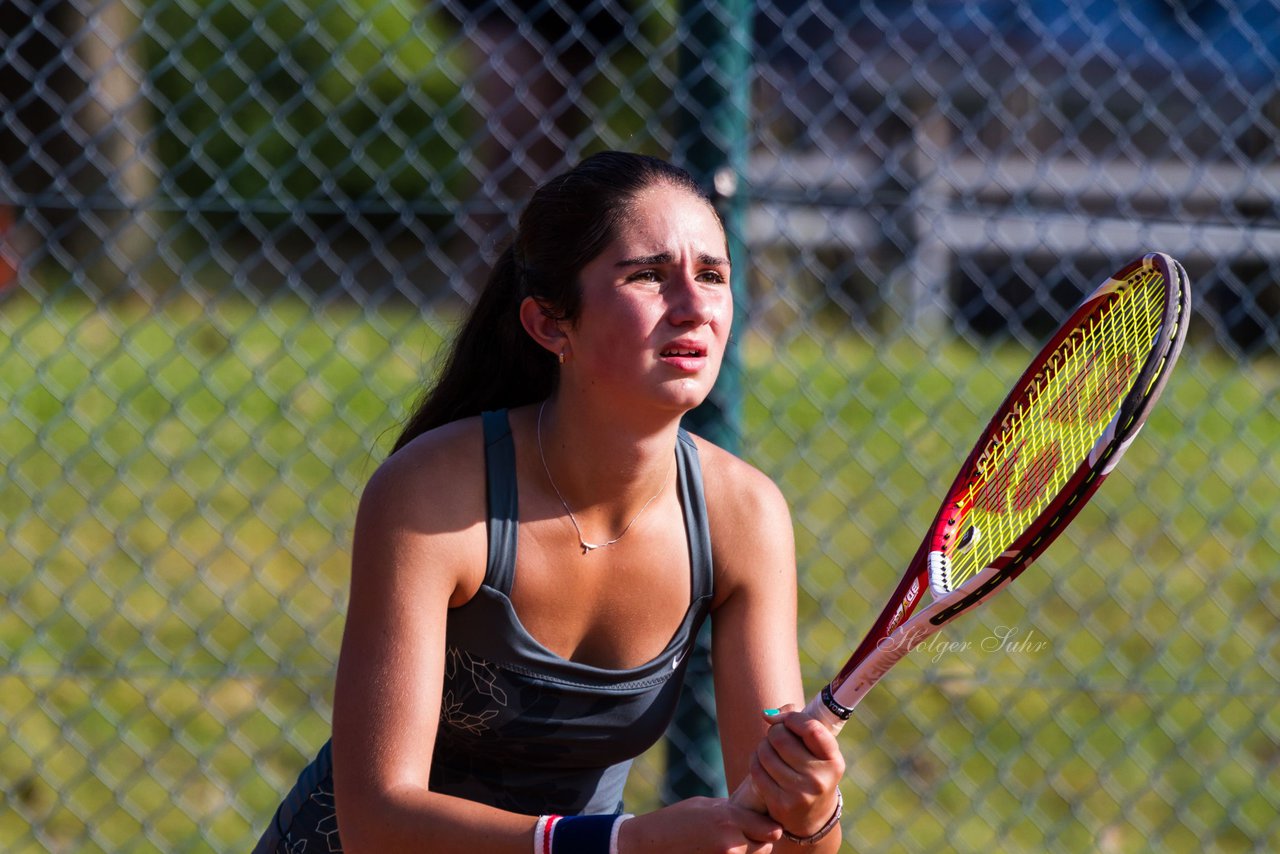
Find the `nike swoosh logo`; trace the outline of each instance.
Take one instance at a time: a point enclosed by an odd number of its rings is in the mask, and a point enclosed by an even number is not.
[[[674,657],[672,664],[672,670],[678,669],[678,668],[686,656],[688,650],[682,650]]]

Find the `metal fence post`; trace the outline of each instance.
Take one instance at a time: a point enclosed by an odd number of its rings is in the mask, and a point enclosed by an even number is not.
[[[734,329],[717,384],[707,401],[686,417],[686,427],[732,451],[739,449],[741,432],[742,368],[736,337],[743,324],[746,302],[745,198],[739,190],[746,169],[749,98],[748,79],[754,5],[746,0],[684,3],[680,27],[682,38],[679,64],[677,141],[684,164],[703,185],[710,187],[726,229],[729,253],[733,263]],[[723,763],[716,728],[710,662],[709,624],[704,626],[690,661],[685,687],[667,741],[667,768],[663,794],[672,801],[696,795],[724,795]]]

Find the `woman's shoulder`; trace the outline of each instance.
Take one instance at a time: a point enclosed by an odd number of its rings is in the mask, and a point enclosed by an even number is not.
[[[765,473],[730,452],[702,438],[695,437],[702,465],[706,504],[716,576],[716,609],[740,593],[747,593],[747,599],[785,595],[786,585],[794,583],[794,536],[790,510],[780,489]],[[771,567],[779,571],[762,572],[760,567]]]
[[[452,607],[468,601],[483,580],[485,568],[486,529],[483,431],[478,417],[445,425],[416,437],[382,463],[366,484],[357,514],[353,561],[353,578],[378,579],[390,589],[421,591],[420,583],[444,583]]]
[[[770,477],[740,457],[702,437],[690,434],[698,450],[709,511],[713,517],[729,515],[736,521],[749,522],[779,516],[790,516],[786,501],[781,491]]]
[[[410,516],[417,530],[458,530],[461,522],[478,519],[483,515],[484,479],[485,468],[483,432],[479,416],[457,420],[430,430],[414,438],[381,463],[368,481],[361,499],[362,506],[372,503],[374,509]]]

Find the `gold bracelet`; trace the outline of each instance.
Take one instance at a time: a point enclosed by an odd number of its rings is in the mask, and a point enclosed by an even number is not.
[[[842,814],[843,800],[841,791],[837,787],[837,801],[835,809],[828,821],[817,831],[808,837],[800,837],[793,834],[783,828],[783,837],[789,841],[797,844],[809,846],[816,844],[828,835],[837,825]]]

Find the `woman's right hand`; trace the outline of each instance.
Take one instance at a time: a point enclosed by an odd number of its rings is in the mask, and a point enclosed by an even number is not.
[[[731,803],[728,799],[695,797],[624,822],[619,830],[619,854],[655,854],[676,851],[689,854],[771,854],[774,843],[781,839],[782,828],[769,817]]]

